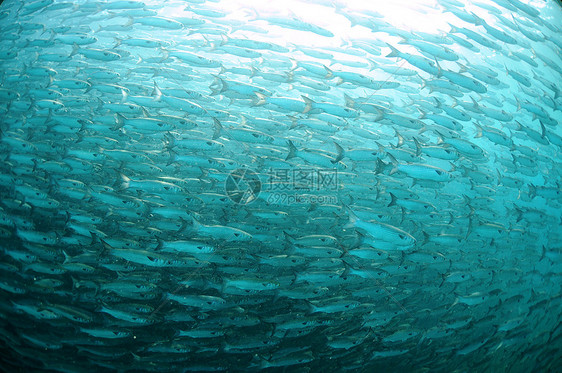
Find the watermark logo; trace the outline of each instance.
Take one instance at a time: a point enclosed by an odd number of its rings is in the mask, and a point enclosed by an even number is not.
[[[238,204],[247,205],[260,197],[268,203],[289,205],[294,204],[337,204],[337,196],[329,192],[338,191],[338,177],[336,169],[300,168],[280,168],[267,170],[266,181],[263,185],[258,173],[245,168],[239,168],[229,174],[225,182],[225,191],[230,200]]]
[[[334,205],[338,204],[338,200],[337,196],[333,195],[316,195],[293,193],[276,192],[274,193],[268,193],[265,195],[265,199],[269,204],[286,205],[309,205],[313,204],[322,205],[327,205],[329,204]]]
[[[244,168],[240,168],[231,172],[228,176],[225,182],[225,190],[228,197],[235,203],[245,205],[255,201],[258,197],[262,187],[262,184],[258,174],[251,170]]]
[[[268,173],[268,179],[264,189],[273,192],[285,192],[290,191],[301,192],[324,191],[336,191],[338,187],[337,169],[296,168],[292,169],[286,168],[275,169],[271,168]]]
[[[268,172],[267,182],[264,186],[264,194],[263,198],[270,204],[281,204],[285,205],[304,204],[337,204],[337,196],[326,192],[338,191],[338,178],[337,169],[301,168],[271,168]]]

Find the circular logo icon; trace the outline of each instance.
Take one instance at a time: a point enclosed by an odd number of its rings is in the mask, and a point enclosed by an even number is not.
[[[240,168],[231,172],[228,176],[225,182],[225,190],[228,197],[235,203],[245,205],[250,203],[257,199],[261,189],[261,181],[257,173],[251,170],[244,168]]]

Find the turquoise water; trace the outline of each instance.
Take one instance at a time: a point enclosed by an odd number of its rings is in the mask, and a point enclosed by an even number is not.
[[[435,1],[367,5],[351,1],[293,1],[273,3],[221,1],[157,1],[67,2],[43,0],[31,2],[5,1],[0,5],[0,148],[2,152],[0,187],[0,256],[1,367],[5,371],[312,371],[333,372],[348,371],[558,371],[561,360],[562,198],[560,166],[562,146],[560,80],[562,75],[560,5],[552,1]]]

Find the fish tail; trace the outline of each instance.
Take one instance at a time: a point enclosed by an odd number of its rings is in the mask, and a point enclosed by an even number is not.
[[[129,188],[131,179],[129,178],[123,174],[120,174],[120,180],[116,181],[118,182],[116,183],[119,190],[124,190],[128,188]]]
[[[315,313],[317,310],[317,309],[310,301],[306,300],[304,300],[307,305],[307,310],[309,314]]]
[[[398,170],[398,162],[397,160],[392,154],[388,153],[388,157],[389,157],[393,166],[392,170],[390,171],[389,175],[391,175],[397,172]]]
[[[374,169],[375,174],[379,174],[386,168],[387,164],[383,162],[380,158],[377,158],[377,162],[376,164],[375,171]]]
[[[536,195],[536,185],[535,187],[532,183],[528,184],[529,190],[529,195],[532,200]]]
[[[434,58],[436,66],[438,70],[437,75],[438,78],[442,77],[443,73],[442,75],[442,69],[438,62],[436,58]]]
[[[349,206],[342,203],[343,208],[345,209],[348,215],[349,219],[348,223],[343,227],[345,228],[351,228],[355,227],[356,224],[359,219],[351,209]]]
[[[168,161],[166,165],[168,166],[174,163],[177,155],[173,150],[169,149],[168,150],[169,156]]]
[[[176,232],[176,233],[180,233],[184,231],[188,225],[188,222],[182,217],[180,217],[180,219],[182,223],[180,227]]]
[[[192,224],[192,229],[196,232],[197,232],[201,229],[202,225],[194,216],[191,216]]]
[[[385,57],[399,57],[400,55],[400,51],[395,48],[391,45],[387,43],[387,45],[391,50],[391,52]]]
[[[71,57],[77,54],[79,50],[79,48],[78,44],[74,43],[73,42],[72,52],[71,50],[70,57]]]
[[[305,108],[302,113],[304,114],[309,112],[311,110],[314,103],[314,101],[309,98],[305,96],[301,96],[305,103]]]
[[[339,162],[344,158],[345,154],[345,150],[336,142],[334,142],[334,144],[336,147],[338,153],[335,159],[331,161],[334,165],[335,164]]]
[[[129,94],[123,89],[121,90],[122,98],[120,102],[122,104],[126,102],[128,98]]]
[[[419,156],[421,153],[422,148],[421,145],[418,140],[414,137],[413,140],[415,144],[416,148],[416,156]]]
[[[424,238],[421,245],[423,246],[430,241],[429,240],[430,237],[428,233],[424,231],[422,231],[422,233],[424,237]]]
[[[289,152],[285,160],[288,160],[293,158],[297,156],[298,150],[295,146],[291,140],[288,140]]]
[[[479,138],[483,136],[482,135],[483,130],[481,126],[475,123],[474,122],[474,126],[475,126],[477,130],[477,135],[476,133],[475,138]]]
[[[224,131],[224,128],[218,119],[214,118],[213,117],[214,125],[213,123],[214,131],[212,139],[214,140],[220,137]]]
[[[323,65],[324,68],[327,72],[324,78],[327,79],[331,79],[334,75],[332,70],[327,67],[328,66]]]
[[[345,106],[350,108],[354,108],[356,103],[355,104],[355,100],[346,94],[344,93]]]
[[[388,207],[398,205],[396,204],[397,198],[391,191],[390,193],[389,193],[391,197],[391,202],[386,206]]]
[[[258,98],[253,98],[252,105],[253,106],[262,106],[266,104],[267,103],[266,98],[266,96],[261,93],[257,92],[254,92],[257,97]]]
[[[154,87],[152,92],[152,96],[154,96],[154,101],[160,101],[162,96],[162,93],[158,86],[156,82],[154,82]]]

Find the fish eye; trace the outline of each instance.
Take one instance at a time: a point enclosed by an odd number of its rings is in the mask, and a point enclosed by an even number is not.
[[[406,237],[402,234],[399,234],[399,236],[402,240],[403,239]]]

